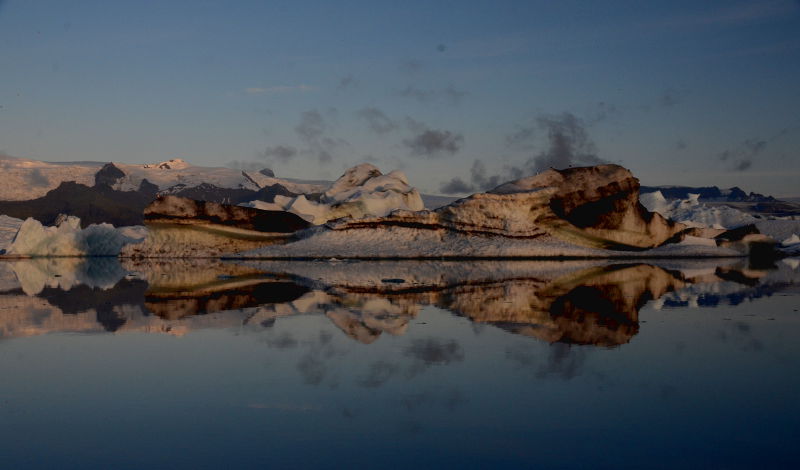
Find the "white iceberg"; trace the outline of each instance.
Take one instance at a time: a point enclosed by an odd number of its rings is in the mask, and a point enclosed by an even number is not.
[[[719,229],[731,229],[758,222],[756,218],[744,212],[728,206],[710,206],[699,202],[699,194],[692,194],[686,199],[666,199],[660,191],[656,191],[640,195],[640,202],[650,211],[659,213],[665,217],[684,224],[690,227],[709,227]]]
[[[110,224],[92,224],[84,229],[80,228],[80,219],[73,216],[66,216],[55,226],[44,226],[37,220],[29,218],[23,222],[7,251],[6,255],[31,257],[50,256],[114,256],[118,255],[123,246],[130,243],[137,243],[142,240],[131,235],[137,231],[128,229],[118,229]]]
[[[252,201],[242,205],[264,210],[279,210],[293,213],[316,225],[323,224],[330,220],[346,217],[354,218],[373,217],[383,217],[398,209],[413,211],[424,210],[424,204],[418,190],[410,186],[405,174],[400,171],[393,171],[385,175],[374,165],[364,163],[351,168],[324,191],[318,202],[311,200],[302,194],[294,197],[275,196],[274,202]]]

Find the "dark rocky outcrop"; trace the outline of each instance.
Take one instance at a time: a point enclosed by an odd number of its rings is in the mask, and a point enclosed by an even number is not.
[[[153,198],[155,198],[159,190],[158,186],[150,182],[145,178],[140,183],[138,190],[142,194],[150,196]]]
[[[164,196],[158,198],[145,208],[144,213],[145,221],[149,223],[157,222],[174,223],[189,225],[206,225],[210,224],[234,227],[238,229],[269,233],[292,233],[309,227],[310,223],[295,214],[282,211],[272,211],[200,201],[174,196]]]
[[[117,226],[132,225],[139,225],[143,223],[142,210],[153,200],[153,193],[138,191],[117,191],[105,184],[90,187],[73,182],[64,182],[56,188],[50,191],[43,197],[27,201],[0,201],[0,213],[22,219],[31,217],[46,225],[52,225],[60,214],[79,216],[83,227],[95,223],[110,223]]]
[[[112,186],[121,178],[125,176],[124,172],[112,163],[106,163],[95,175],[95,185],[103,185]]]
[[[642,250],[655,247],[672,240],[675,235],[686,229],[685,225],[667,220],[658,213],[650,212],[639,203],[639,182],[627,169],[617,165],[599,165],[561,170],[549,170],[540,174],[504,184],[486,193],[478,193],[433,211],[412,212],[398,211],[388,217],[364,219],[328,224],[335,230],[402,226],[419,229],[445,230],[474,235],[532,239],[549,235],[577,245],[595,248],[622,250]]]
[[[263,188],[257,191],[247,189],[235,188],[222,188],[206,182],[196,186],[190,187],[173,188],[170,192],[171,195],[202,201],[233,205],[256,200],[267,202],[273,202],[276,195],[291,196],[297,196],[280,184],[275,184]]]
[[[270,304],[277,304],[290,302],[309,292],[308,288],[289,281],[278,281],[262,278],[252,279],[250,283],[243,284],[241,279],[235,279],[240,282],[233,287],[217,290],[202,289],[198,291],[186,290],[187,291],[149,292],[145,297],[145,308],[152,313],[166,319],[179,319],[187,316],[207,314],[225,311],[258,307]]]
[[[668,186],[641,186],[641,192],[642,194],[658,191],[667,199],[687,199],[690,194],[699,194],[699,199],[704,201],[727,202],[773,202],[777,200],[774,197],[752,192],[748,193],[738,187],[733,187],[727,190],[723,190],[716,186],[704,187]]]
[[[113,163],[106,163],[95,175],[95,185],[91,187],[74,182],[64,182],[41,198],[24,201],[0,201],[0,213],[22,219],[31,217],[46,225],[52,225],[59,214],[71,215],[79,217],[83,226],[95,223],[110,223],[116,226],[133,225],[140,225],[144,222],[143,211],[160,193],[159,187],[146,179],[142,180],[137,191],[120,191],[112,188],[126,174]],[[280,184],[275,184],[256,191],[238,188],[222,188],[206,182],[197,186],[189,187],[179,185],[169,189],[170,193],[178,196],[197,200],[236,205],[245,202],[256,200],[273,202],[276,195],[296,196]]]

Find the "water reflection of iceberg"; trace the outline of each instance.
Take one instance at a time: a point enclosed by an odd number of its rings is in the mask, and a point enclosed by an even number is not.
[[[272,327],[278,318],[303,314],[323,314],[350,338],[369,344],[384,334],[403,335],[424,306],[434,306],[478,323],[492,325],[513,333],[535,337],[550,342],[612,346],[627,343],[639,331],[639,310],[653,300],[656,307],[697,306],[739,302],[795,286],[798,273],[788,265],[769,271],[758,271],[735,265],[717,266],[718,261],[671,262],[655,264],[621,264],[582,261],[508,262],[298,262],[264,261],[235,264],[209,260],[170,260],[126,261],[124,267],[114,258],[29,260],[0,264],[0,334],[7,337],[36,335],[56,331],[85,332],[130,331],[184,334],[197,329],[233,327],[254,330]]]
[[[8,282],[10,272],[12,272],[20,288],[29,295],[36,295],[46,288],[56,288],[64,290],[69,290],[78,285],[107,289],[112,287],[120,281],[127,273],[121,266],[116,257],[41,257],[3,262],[4,270],[0,271],[0,286],[4,279]]]

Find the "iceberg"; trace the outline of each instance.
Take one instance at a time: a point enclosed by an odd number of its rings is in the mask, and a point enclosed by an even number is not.
[[[700,194],[691,194],[685,199],[666,199],[660,191],[640,195],[640,201],[648,210],[659,213],[663,216],[674,221],[682,223],[690,227],[707,227],[719,229],[732,229],[755,223],[758,219],[744,212],[728,206],[710,206],[699,202]]]
[[[501,185],[490,191],[465,197],[435,210],[425,210],[420,195],[399,171],[383,175],[374,165],[362,164],[349,170],[322,193],[292,197],[276,195],[273,203],[252,203],[253,207],[233,206],[166,196],[158,199],[144,211],[150,235],[143,244],[126,246],[121,255],[132,257],[202,257],[215,256],[239,258],[533,258],[573,257],[590,258],[645,257],[746,256],[754,246],[766,254],[775,243],[752,224],[732,229],[687,226],[648,210],[640,201],[638,180],[625,168],[612,164],[547,171]]]
[[[396,170],[385,175],[374,165],[364,163],[349,169],[320,195],[319,201],[309,199],[308,194],[302,194],[292,197],[277,195],[272,203],[261,201],[252,201],[243,205],[264,210],[281,210],[296,214],[315,225],[323,224],[331,220],[346,217],[354,218],[373,217],[383,217],[395,210],[419,211],[425,207],[421,196],[417,189],[411,187],[405,174]]]
[[[21,225],[6,253],[11,256],[26,257],[88,256],[117,256],[125,244],[138,243],[142,239],[132,236],[136,231],[116,229],[112,224],[94,224],[82,229],[78,217],[68,216],[60,219],[55,226],[44,227],[39,221],[32,218],[26,219]]]

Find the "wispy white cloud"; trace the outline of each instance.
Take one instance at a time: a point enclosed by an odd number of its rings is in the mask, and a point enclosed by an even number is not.
[[[283,85],[267,87],[251,87],[244,90],[246,94],[256,95],[267,94],[276,94],[299,93],[318,91],[318,87],[302,84],[297,85]]]

